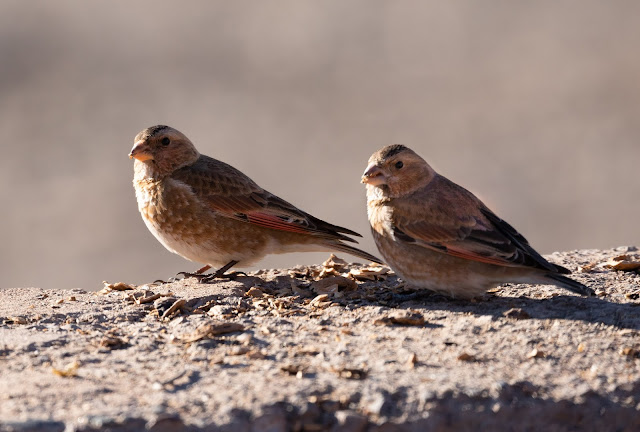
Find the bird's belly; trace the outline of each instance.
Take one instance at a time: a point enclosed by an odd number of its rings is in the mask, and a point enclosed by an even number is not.
[[[379,250],[385,260],[398,275],[411,286],[428,289],[458,298],[470,298],[480,295],[493,286],[498,285],[493,279],[485,276],[475,268],[475,263],[462,259],[454,257],[419,246],[406,243],[384,236],[373,234]]]
[[[189,260],[218,267],[224,265],[233,260],[237,261],[242,265],[250,264],[263,256],[266,242],[261,235],[246,237],[242,231],[246,224],[216,214],[204,207],[192,194],[173,189],[170,193],[161,194],[154,190],[136,190],[140,213],[148,229],[165,248]]]

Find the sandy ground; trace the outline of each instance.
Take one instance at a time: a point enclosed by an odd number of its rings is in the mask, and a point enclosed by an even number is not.
[[[125,284],[95,292],[19,288],[3,290],[0,299],[0,431],[185,430],[274,431],[517,430],[574,430],[623,431],[640,430],[640,277],[637,271],[614,270],[604,265],[610,258],[626,254],[630,262],[638,257],[634,247],[603,251],[587,250],[552,254],[548,259],[576,270],[575,278],[593,287],[599,295],[586,299],[550,286],[507,285],[469,303],[404,288],[393,274],[376,268],[342,264],[337,259],[325,266],[260,271],[228,281],[200,284],[193,278],[160,285],[151,284],[121,291]]]

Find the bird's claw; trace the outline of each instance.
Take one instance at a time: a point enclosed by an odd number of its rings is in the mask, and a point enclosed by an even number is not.
[[[235,280],[239,276],[249,276],[244,272],[240,271],[228,273],[217,271],[218,272],[208,274],[204,274],[184,272],[180,272],[175,276],[183,276],[183,279],[192,277],[196,279],[198,283],[210,283],[217,279],[224,279]]]
[[[210,283],[217,279],[225,279],[234,280],[240,276],[249,276],[244,272],[240,271],[228,273],[217,271],[219,272],[212,273],[207,275],[203,275],[199,280],[200,283]]]

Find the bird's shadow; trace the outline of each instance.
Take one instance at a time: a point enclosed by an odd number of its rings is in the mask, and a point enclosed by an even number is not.
[[[517,312],[515,318],[544,319],[559,319],[585,322],[635,330],[640,330],[640,303],[618,303],[598,297],[583,297],[575,295],[563,294],[542,298],[532,298],[529,293],[515,297],[488,295],[472,301],[452,299],[426,290],[421,290],[399,293],[391,287],[399,282],[395,276],[384,282],[366,282],[364,287],[374,288],[378,293],[365,299],[355,299],[343,298],[339,303],[351,309],[367,306],[382,306],[394,309],[408,309],[422,311],[456,312],[484,316],[491,316],[495,319],[504,318],[507,311],[515,308],[523,310]],[[254,276],[236,278],[236,282],[240,282],[247,288],[254,285],[259,281],[261,286],[270,286]],[[205,300],[210,300],[214,297],[209,297]]]
[[[560,295],[549,298],[536,299],[525,296],[515,297],[504,297],[492,296],[473,301],[451,299],[424,291],[424,293],[418,292],[407,296],[394,294],[389,301],[385,301],[382,305],[397,309],[407,309],[427,311],[441,311],[467,313],[467,314],[491,316],[495,319],[504,318],[507,312],[515,308],[520,309],[518,318],[525,317],[529,319],[561,319],[601,324],[621,328],[640,330],[640,303],[617,303],[594,297],[583,297],[571,295]]]

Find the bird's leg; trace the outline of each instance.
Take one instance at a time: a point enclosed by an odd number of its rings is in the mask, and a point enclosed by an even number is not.
[[[230,279],[234,279],[240,275],[248,276],[243,272],[234,272],[227,274],[224,273],[231,268],[239,262],[235,260],[233,260],[228,263],[219,269],[215,272],[205,276],[200,279],[200,282],[208,283],[215,279],[226,278]]]
[[[211,268],[210,264],[198,269],[195,273],[180,272],[176,275],[181,275],[185,278],[193,277],[197,279],[199,283],[208,283],[216,279],[224,278],[233,279],[240,275],[248,276],[243,272],[234,272],[227,274],[224,273],[239,262],[235,260],[233,260],[228,263],[213,273],[209,274],[201,274]]]

